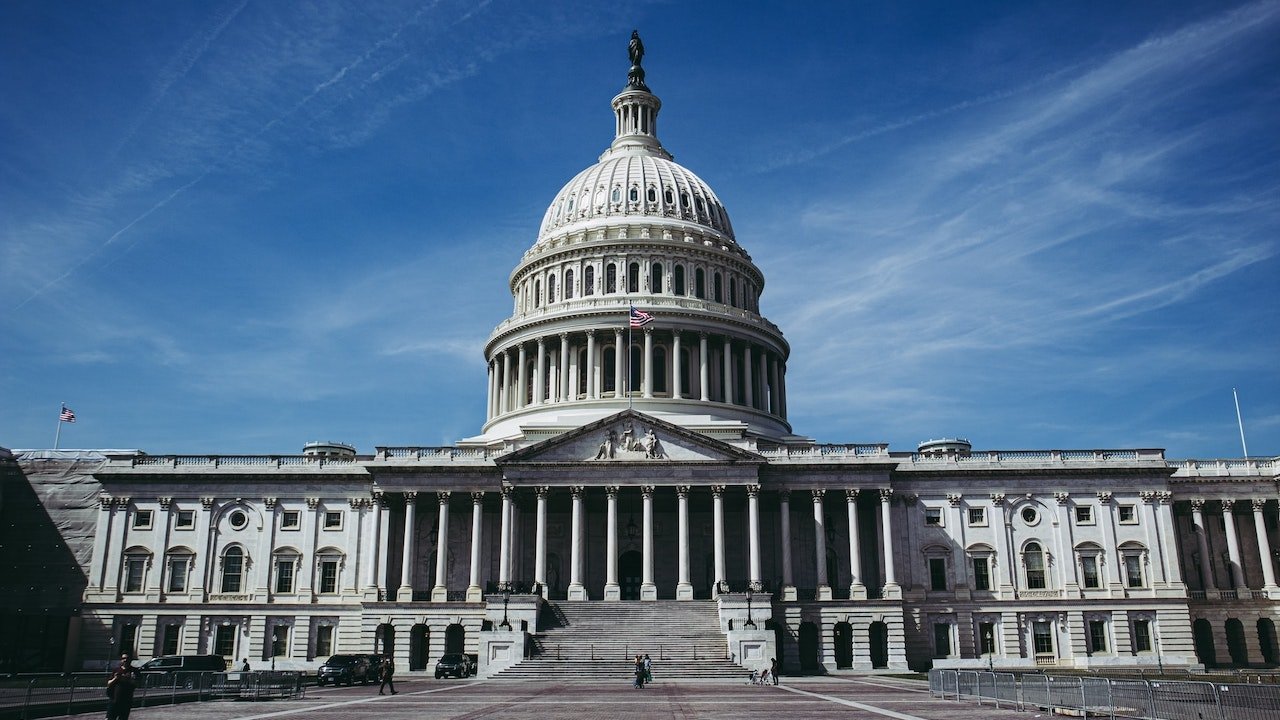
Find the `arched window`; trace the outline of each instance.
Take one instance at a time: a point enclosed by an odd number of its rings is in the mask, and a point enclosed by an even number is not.
[[[534,296],[533,303],[535,308],[540,306],[541,296],[541,280],[535,280],[534,287]]]
[[[667,206],[670,206],[674,204],[674,197],[671,189],[667,188],[664,192],[664,201]]]
[[[170,593],[185,593],[187,590],[189,574],[194,562],[194,552],[184,547],[170,550],[166,558],[165,579],[165,592]]]
[[[612,202],[617,203],[621,201],[621,191],[619,187],[615,186],[612,191],[611,196]]]
[[[638,293],[640,280],[640,267],[639,263],[633,262],[628,266],[627,289],[627,293]]]
[[[536,376],[536,366],[534,360],[526,360],[525,384],[523,396],[525,405],[531,404],[533,400],[533,388]]]
[[[1029,589],[1046,589],[1045,563],[1043,551],[1040,545],[1034,541],[1024,546],[1023,557],[1027,587]]]
[[[332,547],[327,547],[317,551],[316,559],[316,576],[315,587],[320,594],[336,594],[339,590],[340,573],[343,563],[343,555],[339,549]]]
[[[594,295],[595,291],[594,284],[594,266],[587,266],[584,271],[584,282],[583,295],[586,296]]]
[[[626,390],[630,391],[639,390],[642,386],[641,372],[643,368],[643,354],[642,347],[638,344],[633,344],[630,348],[630,366],[628,374],[629,380],[629,384]]]
[[[701,299],[706,299],[705,282],[705,271],[701,268],[696,268],[694,275],[695,279],[694,288],[694,296]]]
[[[564,289],[564,296],[566,300],[571,300],[574,296],[574,272],[572,269],[568,269],[565,274]]]
[[[718,272],[713,275],[713,300],[718,303],[723,303],[722,282],[721,276]]]
[[[614,347],[610,346],[604,350],[603,355],[602,367],[603,383],[602,392],[616,392],[616,352]]]
[[[738,298],[737,285],[735,277],[730,277],[729,284],[729,297],[728,301],[731,306],[735,307],[739,307]]]
[[[296,578],[301,558],[300,554],[294,548],[282,548],[275,551],[273,555],[272,581],[274,594],[291,594],[295,592],[296,586]]]
[[[647,190],[647,198],[648,202],[653,203],[657,202],[657,194],[655,186],[649,186]]]
[[[151,564],[151,555],[149,550],[139,545],[126,550],[122,570],[121,585],[124,593],[140,593],[144,591],[147,569]]]
[[[680,365],[677,371],[681,380],[681,384],[682,394],[687,393],[692,397],[697,397],[697,394],[693,392],[692,367],[692,353],[690,347],[682,347],[679,360]]]
[[[554,392],[553,384],[556,378],[556,373],[553,372],[556,360],[552,354],[549,353],[544,356],[544,375],[542,384],[543,392],[543,401],[549,401],[553,398]]]
[[[639,198],[639,192],[638,187],[632,186],[629,190],[629,201],[633,203],[638,202]]]
[[[673,293],[678,296],[683,296],[686,294],[685,279],[685,269],[683,265],[676,265],[673,270]]]
[[[548,275],[548,291],[547,302],[552,303],[556,301],[556,275]]]
[[[656,393],[664,393],[668,391],[667,384],[667,355],[666,350],[663,346],[658,346],[653,348],[653,377],[652,390]]]
[[[577,384],[577,391],[581,397],[586,397],[590,395],[590,389],[587,385],[589,360],[585,347],[578,351],[577,374],[578,379]]]
[[[611,294],[617,292],[617,272],[616,265],[612,264],[607,264],[606,269],[605,288],[604,292],[607,294]]]
[[[661,263],[654,262],[651,267],[651,292],[656,294],[663,292],[663,267]]]
[[[244,568],[244,554],[241,548],[234,546],[227,549],[223,554],[221,588],[221,593],[237,593],[241,592]]]

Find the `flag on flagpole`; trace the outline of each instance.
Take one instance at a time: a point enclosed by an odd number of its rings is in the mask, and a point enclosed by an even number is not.
[[[631,305],[630,312],[629,328],[639,328],[651,323],[654,319],[652,315],[643,311],[637,309]]]
[[[73,410],[63,405],[61,409],[59,420],[61,422],[72,423],[76,423],[76,416]]]

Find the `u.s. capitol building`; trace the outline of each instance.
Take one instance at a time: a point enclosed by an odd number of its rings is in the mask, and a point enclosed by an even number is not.
[[[597,663],[644,651],[673,663],[760,666],[777,657],[786,673],[956,666],[1078,668],[1277,664],[1277,468],[1275,460],[1168,461],[1160,449],[976,450],[963,438],[943,438],[903,453],[878,443],[821,445],[794,431],[787,417],[788,342],[759,309],[766,277],[736,237],[726,209],[706,182],[674,161],[657,136],[660,101],[647,87],[637,40],[626,88],[612,100],[616,137],[599,159],[554,193],[534,242],[509,277],[514,311],[487,340],[487,419],[477,435],[449,447],[378,447],[366,455],[340,443],[310,443],[301,455],[245,457],[20,451],[3,462],[6,545],[47,535],[52,548],[19,554],[4,574],[5,617],[55,636],[0,652],[0,663],[25,653],[28,666],[92,667],[128,649],[139,656],[210,653],[286,668],[310,667],[337,652],[388,652],[403,670],[430,669],[445,651],[477,653],[486,675],[552,667],[557,654]]]

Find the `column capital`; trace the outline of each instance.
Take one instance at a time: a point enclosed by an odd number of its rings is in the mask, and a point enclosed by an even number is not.
[[[541,336],[537,338],[537,345],[541,351],[545,346],[545,338]]]
[[[1100,504],[1107,505],[1112,503],[1113,493],[1109,491],[1096,492],[1097,499]]]
[[[620,490],[620,486],[616,485],[610,485],[605,487],[605,490],[608,497],[617,499],[616,498]]]
[[[1266,498],[1255,498],[1251,500],[1252,509],[1256,513],[1262,513],[1268,501]]]
[[[485,494],[483,491],[474,491],[469,494],[474,504],[480,504],[484,501]]]
[[[880,498],[882,503],[889,503],[893,496],[893,490],[890,488],[881,488],[879,491]]]
[[[1160,491],[1157,493],[1158,497],[1159,503],[1163,505],[1167,505],[1171,504],[1172,500],[1172,491]]]
[[[856,488],[850,488],[845,490],[845,494],[847,502],[856,502],[860,492],[860,489]]]
[[[711,488],[713,497],[717,498],[722,497],[726,489],[726,485],[712,485]]]
[[[580,499],[584,494],[585,492],[585,486],[580,485],[570,486],[571,495],[576,499]]]
[[[1220,501],[1224,515],[1232,512],[1234,506],[1238,501],[1235,499],[1221,499]]]
[[[348,502],[351,509],[357,510],[370,502],[367,498],[355,497],[349,497]]]
[[[558,336],[562,342],[566,342],[568,340],[569,334],[568,332],[559,332]]]
[[[161,497],[157,498],[158,503],[162,509],[168,510],[172,502],[172,497],[166,496]],[[268,508],[274,507],[274,505],[269,505]]]
[[[653,328],[649,326],[646,325],[643,329],[644,334],[647,336],[651,336],[653,333]]]
[[[947,498],[948,502],[951,507],[958,507],[962,500],[962,494],[958,493],[948,493]]]
[[[781,502],[789,503],[790,501],[791,489],[782,489],[778,491],[778,497]]]
[[[501,494],[504,500],[510,501],[514,495],[514,487],[510,486],[503,486],[500,491]]]
[[[200,500],[202,507],[206,510],[210,510],[214,503],[214,498],[210,496],[202,496]]]
[[[441,505],[447,505],[450,499],[452,492],[450,491],[439,491],[436,493],[438,502]]]
[[[813,489],[810,491],[812,496],[813,502],[818,503],[822,502],[825,495],[826,490],[819,488],[817,489]]]
[[[549,495],[550,487],[544,485],[535,487],[535,493],[538,498],[545,498]]]
[[[403,493],[407,505],[415,503],[418,493],[417,491],[407,491]],[[308,505],[311,506],[311,500],[312,499],[308,498]]]
[[[652,498],[655,491],[655,486],[651,485],[646,485],[641,487],[642,496],[648,498]]]
[[[990,493],[990,499],[993,505],[999,506],[1003,506],[1006,500],[1006,496],[1005,493]]]
[[[317,508],[320,501],[320,497],[307,497],[305,501],[308,508],[313,510]],[[413,495],[417,495],[414,492]]]
[[[1190,503],[1191,509],[1196,512],[1202,511],[1205,503],[1205,499],[1201,498],[1191,498]]]
[[[691,490],[691,486],[687,485],[681,485],[676,487],[677,496],[680,498],[687,498]]]
[[[746,491],[749,498],[754,498],[758,497],[760,490],[760,485],[751,484],[746,486]]]
[[[701,330],[697,332],[700,341],[705,341],[708,337],[709,333],[705,330]]]
[[[114,505],[114,498],[108,495],[100,495],[98,499],[100,511],[110,511]]]
[[[596,329],[590,328],[583,331],[586,336],[589,338],[595,339],[594,338],[596,334]]]
[[[1157,491],[1140,491],[1139,496],[1143,503],[1149,505],[1155,504],[1157,501]]]

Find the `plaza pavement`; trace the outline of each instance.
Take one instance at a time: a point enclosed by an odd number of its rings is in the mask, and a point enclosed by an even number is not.
[[[131,720],[427,720],[491,718],[520,720],[536,718],[612,719],[621,717],[734,720],[760,720],[846,718],[852,720],[968,720],[1027,717],[1024,713],[931,698],[924,682],[874,676],[842,677],[784,678],[780,686],[757,687],[744,683],[658,681],[643,690],[632,689],[626,677],[613,684],[564,682],[551,684],[515,681],[471,681],[405,677],[397,682],[398,695],[378,696],[376,686],[308,689],[305,698],[259,702],[221,701],[134,709]],[[71,716],[85,719],[102,717],[101,712]]]

